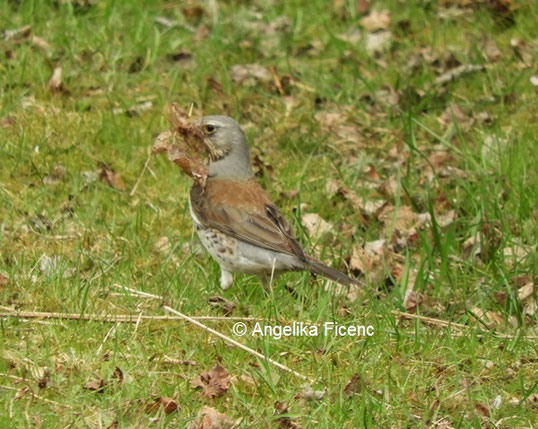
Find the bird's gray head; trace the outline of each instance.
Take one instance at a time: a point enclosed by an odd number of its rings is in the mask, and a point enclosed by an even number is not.
[[[210,157],[209,168],[208,172],[210,177],[232,178],[236,179],[246,180],[252,177],[248,147],[245,136],[241,128],[237,122],[231,118],[224,116],[212,115],[214,116],[205,116],[194,123],[201,128],[213,149]]]

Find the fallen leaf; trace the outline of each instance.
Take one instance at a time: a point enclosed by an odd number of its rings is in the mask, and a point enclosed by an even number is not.
[[[229,374],[224,367],[218,364],[209,371],[201,374],[190,381],[191,388],[202,388],[203,390],[202,395],[209,398],[219,397],[224,395],[229,388],[231,379]]]
[[[366,276],[371,282],[376,283],[381,280],[385,263],[385,258],[387,249],[385,245],[386,241],[382,239],[365,243],[363,247],[353,247],[350,259],[350,269],[355,275],[359,275],[361,273]]]
[[[62,67],[60,66],[56,66],[53,70],[51,77],[48,82],[47,85],[48,90],[52,92],[53,93],[66,92],[66,89],[63,84],[62,79]]]
[[[207,406],[203,406],[198,413],[194,421],[192,421],[188,427],[190,429],[229,429],[233,427],[236,423],[234,420],[225,414],[219,412],[215,409],[211,407]]]
[[[364,198],[359,197],[356,192],[347,187],[343,185],[339,188],[338,192],[341,196],[350,202],[354,209],[358,211],[361,214],[370,218],[375,217],[379,211],[386,205],[386,201],[382,200],[372,200]]]
[[[39,267],[40,271],[46,274],[53,274],[58,271],[61,263],[61,257],[57,255],[51,257],[45,254],[40,258]]]
[[[328,240],[332,239],[333,235],[334,227],[328,222],[315,213],[304,213],[301,217],[301,222],[306,229],[310,237],[317,241],[318,240]]]
[[[375,92],[375,99],[381,103],[390,106],[394,106],[398,105],[399,101],[399,95],[393,88],[389,87],[387,88],[383,88]]]
[[[153,143],[152,150],[152,154],[166,153],[169,160],[179,166],[182,171],[204,188],[208,173],[202,156],[208,153],[213,156],[218,157],[220,154],[205,137],[203,132],[200,127],[191,122],[185,113],[177,106],[177,105],[172,104],[170,108],[170,115],[169,117],[172,128],[171,130],[160,133]]]
[[[476,233],[476,234],[470,237],[463,242],[463,251],[466,256],[476,256],[480,255],[481,251],[481,245],[482,237],[480,233]]]
[[[484,53],[489,62],[495,62],[500,58],[502,54],[498,47],[497,46],[494,40],[490,39],[488,39],[485,45],[484,49]]]
[[[324,390],[315,390],[311,388],[313,387],[308,386],[303,389],[294,396],[294,399],[316,400],[322,400],[328,391]]]
[[[390,206],[385,206],[381,213],[377,216],[379,220],[384,223],[384,232],[386,236],[390,236],[392,231],[398,231],[403,236],[408,236],[413,229],[420,225],[424,221],[420,219],[416,213],[414,213],[411,207],[403,205],[398,207]]]
[[[242,65],[234,65],[231,70],[231,77],[232,81],[239,85],[254,86],[260,83],[267,83],[272,81],[272,75],[268,69],[258,64],[244,64]]]
[[[48,185],[55,185],[59,183],[65,178],[65,173],[66,175],[65,169],[62,165],[58,164],[53,167],[53,168],[52,172],[48,175],[43,178],[43,184]]]
[[[285,416],[289,411],[287,406],[284,402],[280,401],[276,401],[274,404],[274,411],[273,415],[276,416],[275,421],[279,427],[284,428],[298,428],[298,426],[292,421],[290,417]]]
[[[116,367],[112,375],[112,378],[116,380],[118,384],[122,384],[124,380],[124,375],[122,370],[118,367]]]
[[[349,397],[356,394],[360,394],[362,390],[366,383],[365,383],[360,374],[356,373],[351,377],[351,378],[346,385],[344,389],[344,394]]]
[[[518,297],[520,301],[524,301],[525,300],[533,294],[534,288],[534,284],[531,282],[527,284],[518,289]]]
[[[194,58],[191,52],[185,51],[182,50],[175,53],[169,54],[167,55],[167,59],[178,64],[183,67],[191,67],[195,65],[195,63]]]
[[[3,128],[8,128],[14,125],[15,123],[15,119],[12,117],[8,116],[1,119],[0,120],[0,127]]]
[[[170,253],[172,247],[168,237],[165,236],[158,238],[154,246],[154,251],[157,253],[166,255]]]
[[[44,39],[40,37],[33,35],[30,39],[31,44],[42,50],[47,52],[51,50],[51,47],[49,43]]]
[[[478,403],[475,403],[475,408],[476,412],[485,417],[488,417],[489,419],[490,415],[489,408],[484,404],[480,403],[476,402]]]
[[[386,30],[390,25],[391,19],[391,15],[388,10],[384,10],[378,11],[379,10],[374,10],[360,20],[360,24],[368,31],[382,30]]]
[[[467,119],[465,115],[460,108],[458,104],[452,103],[447,106],[443,112],[436,120],[445,128],[455,122],[459,125],[463,125],[463,122]]]
[[[154,414],[158,412],[161,406],[166,414],[170,414],[179,409],[179,407],[177,403],[174,399],[165,397],[156,397],[153,401],[146,405],[146,413],[150,414]]]
[[[525,315],[532,316],[535,314],[538,308],[538,301],[534,299],[535,300],[528,300],[525,304],[523,308],[523,312]]]
[[[485,311],[477,307],[473,307],[471,310],[471,315],[478,321],[483,323],[487,326],[491,328],[497,325],[503,324],[504,320],[503,316],[499,313],[492,311]]]
[[[3,38],[5,41],[22,39],[27,38],[31,33],[31,25],[27,25],[17,29],[9,30],[4,31],[3,36]]]
[[[441,228],[445,228],[453,223],[456,217],[456,211],[452,209],[443,214],[438,214],[434,217],[437,223]]]
[[[510,41],[510,45],[517,56],[522,60],[525,65],[529,65],[533,63],[534,56],[531,47],[521,39],[517,38],[512,38]]]
[[[100,377],[97,378],[90,381],[85,384],[84,389],[92,391],[95,391],[99,393],[103,393],[107,383]]]
[[[98,166],[100,170],[99,173],[99,178],[113,188],[122,191],[126,189],[125,185],[122,180],[120,175],[117,172],[104,162],[99,162]]]
[[[392,35],[390,31],[379,31],[381,32],[369,33],[366,35],[365,46],[366,51],[371,55],[381,52],[389,48],[392,43]]]
[[[223,297],[219,295],[208,298],[208,301],[211,306],[214,307],[218,308],[222,310],[225,316],[228,316],[232,314],[235,307],[235,305],[232,301],[228,300]]]

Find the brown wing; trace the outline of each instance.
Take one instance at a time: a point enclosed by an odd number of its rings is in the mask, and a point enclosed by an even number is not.
[[[272,204],[264,190],[253,180],[246,182],[238,182],[229,180],[209,178],[204,189],[198,185],[194,185],[191,190],[191,207],[199,221],[204,225],[218,230],[228,235],[259,247],[296,256],[305,261],[305,256],[289,225],[276,206]]]

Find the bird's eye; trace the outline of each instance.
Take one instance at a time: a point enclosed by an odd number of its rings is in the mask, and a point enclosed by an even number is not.
[[[204,124],[204,130],[208,133],[210,134],[214,132],[216,128],[215,126],[210,124],[206,124],[205,126]]]

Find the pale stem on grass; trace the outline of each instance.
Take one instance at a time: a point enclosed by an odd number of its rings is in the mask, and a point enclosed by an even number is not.
[[[137,180],[129,194],[130,197],[134,196],[139,185],[146,170],[147,169],[152,156],[151,153],[151,148],[149,148],[148,153],[148,155],[142,170]]]
[[[41,312],[17,311],[7,307],[0,306],[1,311],[2,309],[6,313],[0,313],[0,318],[40,319],[53,319],[76,320],[118,323],[136,323],[139,321],[159,321],[184,320],[180,317],[155,315],[127,314],[108,315],[92,314],[65,313],[51,312]],[[261,322],[266,320],[262,318],[238,317],[212,316],[197,316],[192,319],[199,320],[222,322],[220,321],[235,322],[239,321],[248,322]]]

